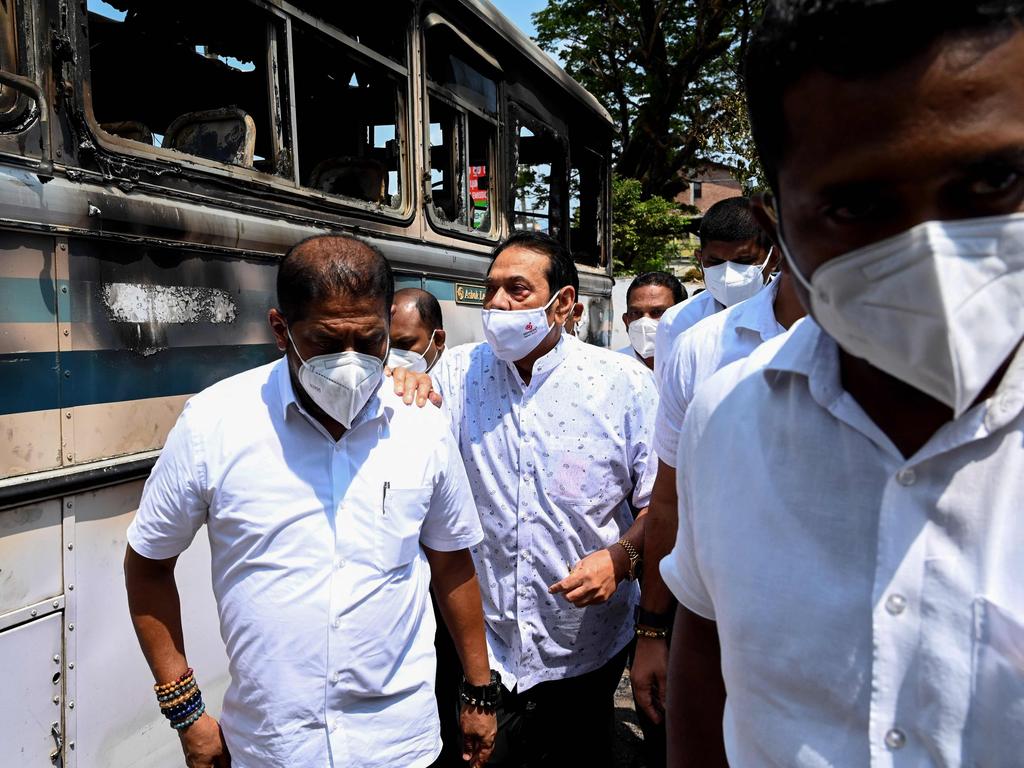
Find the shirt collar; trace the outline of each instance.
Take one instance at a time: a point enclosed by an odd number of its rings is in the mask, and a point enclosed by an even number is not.
[[[317,421],[306,410],[298,399],[291,379],[288,361],[286,354],[278,361],[275,371],[277,376],[282,420],[287,419],[290,406],[312,421]],[[381,395],[381,387],[385,386],[387,382],[383,381],[370,398],[365,406],[356,416],[346,434],[362,424],[387,414]]]
[[[555,347],[535,362],[532,371],[530,386],[537,386],[568,357],[574,345],[582,343],[574,336],[568,334],[563,331]],[[527,386],[523,381],[519,371],[514,362],[505,361],[515,380],[523,387]]]
[[[760,291],[752,297],[736,305],[733,316],[733,321],[736,328],[747,329],[758,333],[762,340],[778,335],[780,327],[774,312],[774,303],[779,287],[779,279],[774,279]]]
[[[870,424],[869,435],[875,442],[889,446],[898,454],[895,448],[842,387],[840,378],[838,344],[808,316],[796,322],[782,345],[765,364],[764,374],[771,384],[785,373],[798,374],[806,377],[811,397],[827,410],[852,422]],[[959,418],[948,422],[936,432],[915,456],[918,461],[973,438],[997,431],[1017,418],[1024,409],[1024,342],[1018,348],[992,396],[970,409]]]

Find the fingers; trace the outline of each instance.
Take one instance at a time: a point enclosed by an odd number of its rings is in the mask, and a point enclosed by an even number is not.
[[[634,687],[634,694],[637,704],[647,717],[655,724],[661,724],[663,708],[656,705],[652,690],[650,686],[644,686],[642,687]]]
[[[406,375],[408,371],[404,368],[399,368],[391,371],[391,375],[394,383],[394,393],[400,396],[404,394],[404,387]]]
[[[442,396],[437,391],[431,391],[428,397],[429,400],[435,407],[440,408],[443,402]]]
[[[423,407],[426,403],[429,395],[433,388],[432,380],[426,374],[420,377],[417,386],[417,393],[416,402],[418,407]]]

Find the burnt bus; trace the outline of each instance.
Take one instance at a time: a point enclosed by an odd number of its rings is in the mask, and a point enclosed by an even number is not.
[[[546,231],[568,244],[579,264],[587,341],[607,345],[611,332],[608,168],[613,123],[598,102],[486,2],[385,0],[364,3],[263,0],[0,0],[0,680],[0,766],[172,766],[181,764],[180,749],[159,714],[129,620],[121,570],[126,528],[162,442],[188,396],[227,376],[277,357],[266,322],[278,260],[293,243],[327,230],[354,233],[379,246],[395,267],[398,287],[421,286],[440,298],[451,343],[481,339],[479,311],[489,248],[517,227]],[[208,540],[201,533],[177,565],[187,646],[213,714],[229,678],[210,585]]]

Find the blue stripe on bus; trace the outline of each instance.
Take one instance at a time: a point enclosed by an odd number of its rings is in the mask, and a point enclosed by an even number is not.
[[[32,278],[20,278],[2,277],[0,281],[0,323],[15,323],[54,322],[56,318],[55,310],[59,310],[61,318],[65,320],[70,316],[70,298],[68,282],[63,280],[54,281],[48,277]]]
[[[146,357],[120,350],[106,350],[13,354],[0,355],[0,414],[16,413],[189,394],[197,392],[224,378],[277,359],[281,354],[274,344],[171,348]]]
[[[425,281],[424,289],[432,294],[440,301],[455,301],[455,282],[428,278]]]

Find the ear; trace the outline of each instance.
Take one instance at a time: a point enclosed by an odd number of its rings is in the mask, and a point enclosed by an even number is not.
[[[286,352],[288,347],[288,326],[287,322],[277,308],[271,308],[268,313],[268,321],[275,339],[275,342],[279,351]]]
[[[694,249],[693,258],[702,278],[703,278],[704,272],[703,267],[701,261],[702,250],[699,246]]]
[[[434,336],[434,342],[436,349],[440,352],[444,348],[446,339],[446,333],[444,329],[436,329]]]
[[[770,192],[756,193],[751,199],[751,210],[755,218],[764,231],[768,233],[774,243],[780,243],[779,224],[776,201]],[[777,252],[782,249],[775,247]]]
[[[623,313],[621,316],[622,321],[624,325],[627,329],[628,331],[629,323],[627,319],[627,313]]]
[[[563,290],[554,306],[556,323],[563,325],[575,311],[575,307],[577,302],[576,298],[575,289],[571,286],[566,286]]]

